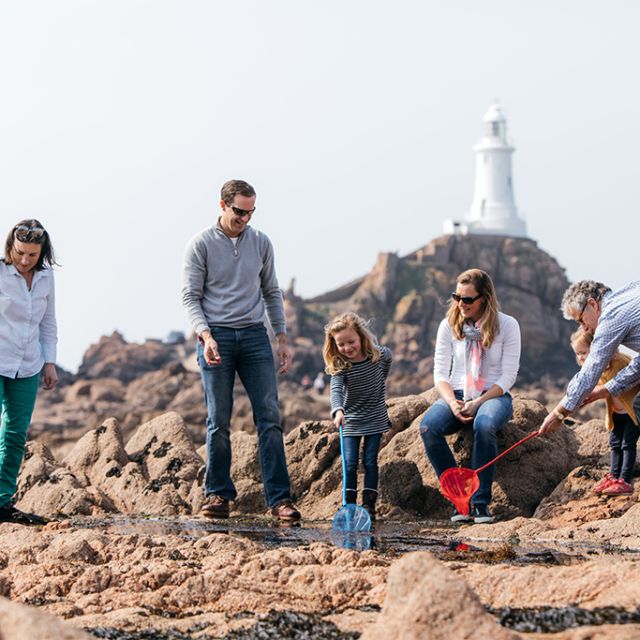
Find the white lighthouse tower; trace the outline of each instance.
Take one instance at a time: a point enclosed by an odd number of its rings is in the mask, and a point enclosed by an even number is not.
[[[515,203],[513,191],[511,156],[515,148],[508,144],[506,136],[506,120],[498,104],[493,103],[484,116],[484,135],[480,142],[473,147],[476,157],[476,170],[474,195],[471,207],[464,221],[458,222],[450,220],[444,221],[444,233],[502,235],[520,237],[526,237],[526,225],[523,219],[519,217]]]

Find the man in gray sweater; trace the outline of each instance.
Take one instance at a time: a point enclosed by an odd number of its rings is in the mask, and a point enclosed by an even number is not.
[[[231,456],[230,429],[235,376],[237,372],[249,396],[257,429],[260,460],[266,501],[272,516],[280,520],[298,520],[300,514],[292,501],[281,426],[273,352],[264,322],[266,313],[276,337],[280,373],[285,373],[291,366],[291,352],[287,346],[283,297],[276,278],[273,247],[267,236],[248,225],[255,211],[256,193],[252,186],[242,180],[230,180],[221,189],[221,214],[216,224],[204,230],[191,239],[186,248],[183,274],[182,301],[198,339],[197,352],[207,409],[207,462],[205,484],[206,500],[202,510],[203,515],[214,518],[228,518],[231,501],[236,499],[237,493],[230,474]]]

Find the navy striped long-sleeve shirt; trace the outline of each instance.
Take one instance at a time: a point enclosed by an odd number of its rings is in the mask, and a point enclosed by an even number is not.
[[[573,377],[568,386],[566,395],[561,402],[562,406],[569,411],[575,410],[596,385],[602,373],[621,344],[636,351],[640,351],[640,281],[635,281],[616,291],[606,293],[603,297],[601,304],[602,309],[589,354],[580,371]],[[604,385],[613,396],[618,395],[626,389],[640,382],[640,356],[637,356],[611,380]]]
[[[389,428],[389,419],[385,399],[385,382],[390,369],[392,358],[391,351],[386,347],[379,347],[381,358],[375,363],[369,358],[361,362],[352,363],[351,369],[331,376],[330,392],[331,410],[332,418],[339,409],[344,412],[343,432],[345,436],[364,435],[371,435],[386,432]]]

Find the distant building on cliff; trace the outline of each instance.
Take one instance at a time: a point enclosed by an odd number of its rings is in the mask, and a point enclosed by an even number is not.
[[[492,104],[484,117],[484,135],[480,142],[473,147],[476,154],[476,167],[474,197],[471,207],[463,221],[445,220],[444,227],[444,234],[476,234],[527,237],[525,221],[518,216],[513,190],[511,155],[515,149],[508,144],[506,136],[506,119],[498,104]]]

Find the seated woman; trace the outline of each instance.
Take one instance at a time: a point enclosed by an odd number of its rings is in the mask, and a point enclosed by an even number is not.
[[[518,322],[512,317],[500,312],[494,286],[489,275],[480,269],[471,269],[459,274],[448,312],[438,328],[434,360],[434,383],[441,397],[425,414],[420,425],[420,433],[429,459],[438,477],[447,469],[457,465],[445,438],[466,426],[473,426],[472,466],[475,470],[497,456],[497,434],[512,416],[512,400],[509,391],[515,381],[519,366],[521,341]],[[491,501],[494,465],[479,474],[480,486],[471,499],[470,515],[463,515],[454,510],[451,520],[457,522],[472,520],[476,523],[489,523],[495,520],[488,507]]]

